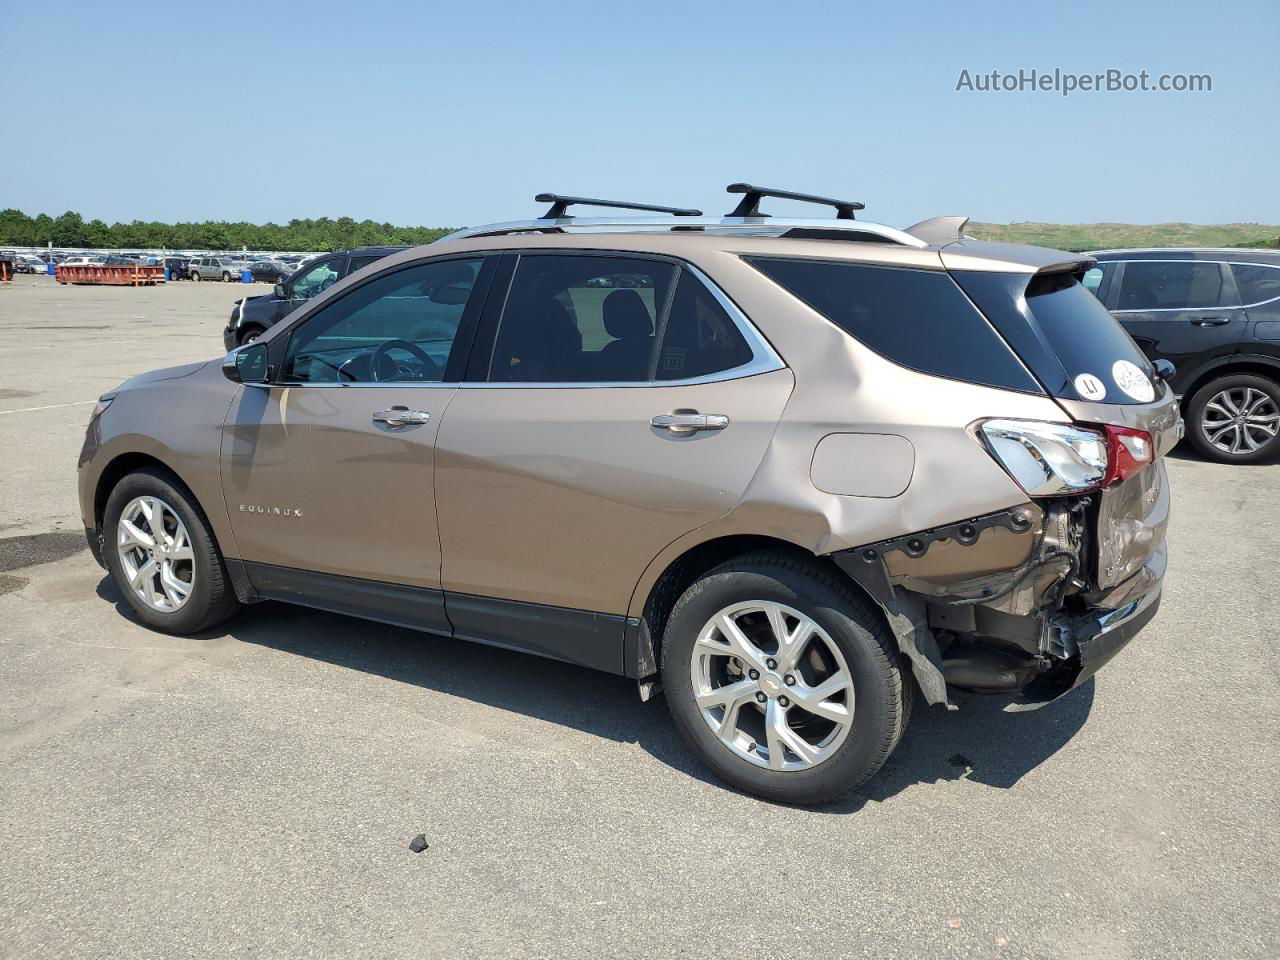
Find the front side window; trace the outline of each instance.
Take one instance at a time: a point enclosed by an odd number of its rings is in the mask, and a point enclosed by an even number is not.
[[[293,281],[290,293],[292,299],[309,299],[336,283],[339,278],[337,260],[330,259],[318,262],[301,274]]]
[[[364,284],[313,314],[291,336],[283,369],[286,383],[441,382],[464,311],[483,260],[477,259],[438,261],[393,271]]]
[[[1246,305],[1254,305],[1280,298],[1280,267],[1255,264],[1233,263],[1232,267],[1242,303]]]
[[[1219,264],[1199,261],[1128,261],[1125,266],[1117,309],[1135,311],[1159,309],[1190,309],[1215,308],[1222,305],[1222,276]]]

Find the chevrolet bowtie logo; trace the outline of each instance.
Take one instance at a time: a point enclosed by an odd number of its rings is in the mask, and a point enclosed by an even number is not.
[[[257,505],[251,505],[239,504],[239,511],[242,512],[287,517],[302,517],[302,512],[299,508]]]

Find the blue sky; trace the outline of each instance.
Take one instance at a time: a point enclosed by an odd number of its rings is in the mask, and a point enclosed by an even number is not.
[[[409,2],[146,4],[38,4],[4,0],[0,31],[0,87],[8,103],[0,122],[0,207],[117,220],[268,220],[343,215],[417,225],[462,225],[534,215],[533,193],[544,190],[728,210],[724,184],[739,180],[864,200],[868,219],[903,225],[928,216],[963,213],[982,220],[1280,222],[1276,161],[1280,153],[1280,3],[1264,0],[1127,3],[668,3],[413,3]],[[1212,93],[956,93],[959,73],[1057,68],[1081,74],[1105,70],[1211,74]]]

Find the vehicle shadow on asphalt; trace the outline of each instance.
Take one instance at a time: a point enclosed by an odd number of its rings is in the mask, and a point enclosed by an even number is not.
[[[280,603],[266,602],[247,607],[231,621],[201,638],[229,636],[247,643],[426,688],[623,743],[635,743],[674,770],[723,789],[731,789],[713,777],[684,744],[660,698],[641,704],[634,681],[540,657]],[[847,814],[886,800],[917,784],[964,780],[1007,790],[1065,745],[1085,723],[1093,706],[1095,684],[1092,680],[1059,701],[1034,712],[1005,713],[1000,699],[960,694],[956,711],[928,707],[917,695],[910,727],[890,760],[866,787],[833,804],[811,809],[818,814]],[[127,618],[136,619],[108,576],[102,579],[97,592]]]

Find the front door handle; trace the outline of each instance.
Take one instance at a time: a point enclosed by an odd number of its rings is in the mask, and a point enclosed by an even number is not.
[[[1194,325],[1201,326],[1219,326],[1229,323],[1229,318],[1220,316],[1212,316],[1208,317],[1200,317],[1192,318],[1190,322]]]
[[[389,409],[376,412],[372,415],[373,422],[395,427],[427,423],[430,419],[429,411],[411,410],[403,406],[394,406]]]
[[[691,413],[674,413],[654,416],[649,420],[652,427],[669,430],[674,433],[683,433],[710,430],[720,430],[726,428],[729,423],[729,417],[724,415]]]

